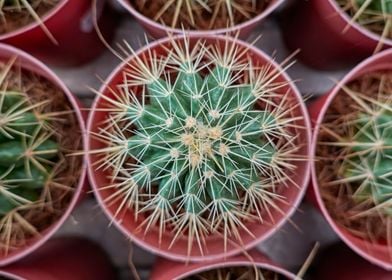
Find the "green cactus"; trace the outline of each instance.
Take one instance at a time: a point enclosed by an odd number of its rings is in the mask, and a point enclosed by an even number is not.
[[[358,202],[365,201],[372,201],[376,206],[384,203],[392,199],[392,175],[391,171],[392,161],[392,112],[381,110],[377,114],[371,115],[361,113],[353,123],[355,130],[354,135],[350,142],[350,154],[354,155],[344,161],[342,172],[346,181],[359,183],[359,187],[353,195],[354,200]],[[392,204],[384,207],[385,211],[392,216]]]
[[[44,186],[48,175],[51,169],[51,161],[57,157],[58,149],[57,143],[50,139],[51,134],[47,132],[42,128],[45,121],[40,119],[33,110],[41,104],[30,105],[26,96],[22,93],[11,91],[5,91],[0,93],[0,217],[8,213],[18,207],[37,201]]]
[[[392,0],[356,0],[358,7],[362,7],[365,5],[367,10],[369,10],[379,12],[386,14],[392,14]]]
[[[205,251],[204,240],[209,234],[220,233],[226,249],[229,238],[241,242],[240,230],[252,235],[246,226],[247,222],[263,223],[272,210],[280,211],[277,202],[286,199],[278,194],[280,188],[294,184],[290,177],[296,169],[296,161],[306,160],[297,155],[302,144],[296,141],[302,127],[297,124],[301,119],[287,95],[275,92],[288,85],[275,79],[281,72],[272,71],[269,65],[253,65],[242,48],[228,40],[224,46],[213,44],[209,45],[203,40],[198,40],[191,48],[189,38],[185,37],[180,39],[170,39],[170,47],[165,47],[168,53],[163,56],[151,49],[147,55],[135,56],[133,61],[124,72],[123,80],[112,98],[100,95],[110,105],[108,118],[93,136],[104,143],[104,148],[89,152],[100,155],[94,167],[110,171],[111,184],[102,188],[114,189],[114,193],[108,200],[121,201],[115,215],[119,214],[124,208],[132,208],[136,219],[142,218],[139,227],[147,233],[158,226],[160,240],[169,226],[172,233],[172,245],[186,234],[188,242],[188,254],[192,251],[193,245],[197,245],[201,253]]]

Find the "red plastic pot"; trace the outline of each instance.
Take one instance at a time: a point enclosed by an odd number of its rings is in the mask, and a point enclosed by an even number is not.
[[[352,252],[349,248],[341,244],[339,244],[331,247],[321,254],[320,258],[316,263],[314,279],[321,280],[349,280],[353,279],[358,280],[388,280],[392,279],[392,272],[383,269],[368,262]]]
[[[356,23],[351,23],[351,17],[344,12],[338,5],[335,0],[298,0],[297,5],[287,12],[282,19],[284,30],[284,37],[287,44],[292,50],[300,49],[301,51],[298,56],[303,62],[313,67],[321,69],[334,69],[346,67],[352,65],[373,54],[380,40],[384,43],[384,48],[388,48],[392,47],[392,40],[386,39],[382,41],[380,36],[370,31]],[[345,32],[343,31],[346,27],[350,27]]]
[[[46,63],[62,66],[73,66],[88,62],[98,56],[105,48],[96,33],[93,23],[91,0],[60,0],[58,4],[42,18],[43,24],[47,27],[58,43],[58,45],[54,44],[45,33],[40,25],[35,21],[26,26],[0,36],[0,42],[6,43],[22,49],[40,59]],[[116,25],[116,18],[106,2],[102,0],[98,0],[98,21],[102,32],[108,41],[114,34],[113,30]]]
[[[17,263],[0,269],[0,276],[4,276],[13,280],[112,280],[116,279],[116,275],[109,258],[102,248],[93,242],[83,238],[73,237],[64,237],[51,240],[33,254]]]
[[[249,253],[249,257],[242,256],[238,256],[225,260],[219,260],[185,265],[182,263],[173,262],[168,260],[160,259],[157,261],[151,276],[151,280],[168,280],[181,279],[204,272],[217,269],[232,267],[257,267],[257,268],[275,272],[283,276],[288,280],[292,280],[297,279],[295,275],[270,261],[270,260],[257,252],[254,251]]]
[[[187,34],[194,35],[199,35],[203,34],[207,35],[228,34],[236,35],[239,34],[239,38],[246,39],[251,33],[259,24],[282,4],[285,0],[273,0],[269,5],[262,13],[255,17],[245,22],[230,28],[219,29],[213,30],[201,30],[193,31],[195,30],[186,31]],[[155,38],[162,38],[168,36],[168,34],[179,34],[184,33],[182,29],[171,28],[161,24],[145,16],[135,9],[132,5],[129,0],[117,0],[123,7],[131,13],[149,34]]]
[[[13,57],[16,57],[15,66],[19,66],[23,69],[33,72],[45,78],[53,83],[63,91],[73,109],[75,115],[79,123],[80,131],[84,136],[85,132],[85,126],[83,116],[80,110],[80,103],[70,92],[65,85],[50,69],[37,59],[22,51],[13,47],[4,44],[0,44],[0,61],[7,62]],[[80,177],[74,191],[73,197],[72,198],[60,219],[59,219],[47,229],[40,233],[40,236],[29,240],[25,246],[11,251],[5,256],[0,255],[0,267],[17,261],[30,254],[45,243],[61,226],[69,216],[76,205],[81,199],[83,192],[86,187],[86,165],[84,160]]]
[[[319,98],[309,106],[310,117],[313,124],[314,122],[314,130],[312,148],[312,154],[314,158],[316,154],[317,141],[321,125],[329,106],[335,97],[340,91],[342,86],[366,73],[382,70],[392,70],[392,50],[387,50],[366,60],[357,66],[338,83],[330,93]],[[312,181],[313,191],[319,208],[330,225],[340,238],[352,249],[360,255],[375,264],[389,270],[392,270],[391,248],[386,245],[372,243],[353,235],[346,229],[338,224],[333,220],[323,202],[320,192],[320,188],[318,184],[315,164],[316,160],[315,158],[312,162]]]
[[[174,260],[183,261],[187,259],[194,261],[203,261],[231,256],[250,248],[274,234],[293,213],[301,201],[309,179],[309,162],[306,160],[293,162],[297,167],[297,174],[292,178],[296,185],[290,185],[282,191],[281,195],[287,198],[285,202],[277,201],[277,205],[282,210],[271,209],[272,219],[266,214],[265,223],[253,223],[247,227],[255,237],[251,236],[242,229],[240,229],[243,245],[241,246],[228,242],[226,251],[218,236],[211,236],[206,238],[206,252],[203,256],[199,250],[193,250],[190,256],[188,256],[186,238],[181,238],[170,248],[172,236],[169,232],[163,235],[161,244],[159,240],[159,233],[154,230],[145,235],[143,230],[136,230],[141,221],[140,217],[136,222],[132,209],[124,209],[115,215],[121,201],[107,201],[115,190],[103,187],[111,184],[109,175],[110,171],[96,170],[94,163],[99,160],[99,156],[95,154],[89,154],[87,158],[90,183],[101,206],[111,221],[127,236],[140,246],[149,251]],[[88,138],[85,142],[87,152],[104,148],[104,144],[92,135],[100,132],[100,127],[108,115],[107,110],[101,110],[105,105],[106,101],[103,95],[109,98],[115,98],[110,88],[114,88],[123,81],[123,72],[127,64],[135,58],[131,56],[116,68],[106,80],[93,104],[88,123]],[[304,117],[297,122],[303,129],[298,133],[300,138],[299,142],[304,144],[298,152],[301,157],[308,158],[310,138],[310,125],[304,103],[297,89],[290,79],[286,74],[280,72],[275,82],[284,82],[288,84],[277,90],[278,94],[285,94],[289,92],[295,103],[293,107],[298,115]],[[212,36],[189,36],[191,48],[199,39],[206,40],[206,44],[219,44],[223,46],[227,41],[236,43],[241,49],[246,48],[248,56],[253,58],[255,65],[257,61],[264,65],[270,65],[269,72],[280,68],[273,60],[260,50],[244,42],[228,37]],[[171,39],[166,38],[151,44],[136,52],[136,56],[143,56],[153,49],[158,53],[166,54]],[[184,40],[184,37],[174,37],[174,40]]]

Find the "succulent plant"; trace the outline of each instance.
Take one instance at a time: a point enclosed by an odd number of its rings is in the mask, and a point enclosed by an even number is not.
[[[374,11],[381,12],[385,14],[392,14],[392,1],[390,0],[356,0],[356,2],[359,7],[363,7],[366,9]]]
[[[256,0],[172,0],[168,1],[162,0],[133,0],[137,8],[143,13],[158,22],[162,22],[167,25],[173,28],[215,29],[231,27],[253,17],[263,10],[269,2],[268,0],[254,1]]]
[[[77,149],[80,145],[76,120],[72,110],[68,110],[69,106],[62,90],[58,88],[46,79],[28,71],[14,64],[18,57],[13,57],[6,63],[0,62],[0,209],[0,258],[7,257],[10,251],[25,245],[32,237],[36,237],[63,213],[64,209],[68,205],[80,172],[81,158],[69,154]]]
[[[352,1],[344,0],[336,0],[339,4],[352,18],[352,22],[356,22],[361,25],[373,32],[380,35],[382,39],[379,43],[375,51],[376,52],[381,51],[383,44],[383,39],[392,39],[392,0],[356,0]],[[347,24],[347,27],[343,30],[346,31],[351,26]]]
[[[29,104],[27,97],[23,94],[19,92],[9,91],[0,92],[0,217],[6,215],[16,208],[37,201],[44,186],[52,165],[50,161],[56,158],[58,151],[58,147],[57,143],[50,139],[51,135],[42,126],[42,120],[38,119],[34,112],[34,108],[41,105],[40,103],[33,105]]]
[[[344,86],[342,94],[346,94],[354,105],[352,106],[353,111],[339,121],[339,124],[335,123],[327,123],[323,125],[322,130],[328,134],[331,139],[327,142],[322,140],[319,144],[337,148],[338,151],[330,155],[340,161],[340,163],[335,163],[338,177],[325,185],[343,185],[344,190],[348,184],[352,190],[349,193],[356,204],[360,204],[364,203],[374,210],[378,210],[387,215],[392,215],[392,175],[391,171],[392,161],[392,104],[389,91],[390,83],[385,82],[388,74],[378,73],[380,77],[374,85],[378,92],[376,97]],[[368,81],[367,83],[368,87],[372,83]]]
[[[211,270],[199,273],[196,275],[192,275],[181,279],[186,280],[195,280],[204,279],[213,280],[211,279],[218,280],[228,280],[247,279],[268,280],[272,280],[287,279],[287,277],[282,276],[275,272],[254,267],[250,266],[251,267],[231,267]]]
[[[162,55],[151,49],[147,55],[135,55],[134,62],[128,63],[129,69],[124,70],[123,79],[112,98],[101,95],[111,106],[103,110],[108,113],[108,119],[93,136],[105,144],[105,148],[90,152],[99,155],[100,159],[93,163],[96,169],[109,170],[112,184],[102,188],[115,190],[108,200],[121,201],[117,214],[125,208],[132,208],[136,218],[143,217],[139,228],[144,228],[146,235],[152,228],[158,228],[161,239],[168,228],[173,232],[172,245],[183,235],[187,235],[189,255],[195,242],[203,254],[204,237],[214,233],[222,234],[226,247],[229,237],[241,241],[240,231],[244,230],[250,234],[246,222],[263,222],[272,210],[280,210],[276,202],[286,200],[279,193],[282,187],[295,184],[290,177],[296,169],[295,161],[306,160],[297,155],[302,146],[298,141],[301,117],[296,114],[296,106],[291,106],[290,94],[277,94],[287,83],[275,80],[281,72],[271,69],[271,65],[254,65],[250,57],[246,56],[246,51],[228,39],[224,47],[217,44],[208,44],[202,39],[191,45],[188,37],[171,39],[169,47],[164,47],[168,54]]]

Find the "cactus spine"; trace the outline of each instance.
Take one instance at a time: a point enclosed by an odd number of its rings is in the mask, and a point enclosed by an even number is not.
[[[295,106],[290,108],[289,96],[276,93],[287,83],[275,81],[280,72],[271,70],[271,65],[254,65],[244,49],[229,41],[222,47],[217,44],[207,44],[203,39],[191,46],[189,38],[170,39],[170,46],[163,47],[168,54],[161,55],[150,49],[146,55],[136,55],[124,73],[122,83],[113,91],[115,98],[100,96],[110,104],[108,119],[94,136],[107,147],[91,152],[102,156],[94,163],[97,169],[111,170],[112,185],[103,188],[115,188],[115,193],[108,200],[122,200],[117,215],[123,208],[132,208],[136,217],[144,216],[140,226],[147,233],[153,228],[158,228],[161,237],[169,227],[173,232],[172,245],[184,234],[188,240],[188,253],[190,254],[195,243],[203,254],[205,237],[214,233],[222,234],[226,247],[229,237],[240,242],[242,230],[252,234],[245,224],[249,222],[262,222],[271,211],[279,208],[276,203],[286,199],[278,194],[280,188],[292,183],[290,176],[297,166],[291,162],[302,159],[296,154],[301,147],[297,140],[296,130],[302,128],[296,124],[303,117],[295,115]]]

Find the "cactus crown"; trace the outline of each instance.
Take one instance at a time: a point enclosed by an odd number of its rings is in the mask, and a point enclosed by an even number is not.
[[[269,4],[270,0],[261,0],[257,1],[253,0],[174,0],[170,1],[160,0],[132,0],[139,11],[156,21],[164,24],[173,28],[200,29],[217,29],[231,27],[250,19],[259,13]]]
[[[222,233],[226,243],[228,234],[240,240],[239,229],[248,231],[244,221],[263,221],[265,213],[270,214],[271,209],[279,209],[276,202],[285,198],[278,195],[279,187],[294,183],[290,179],[291,172],[295,171],[296,165],[289,162],[300,159],[297,153],[301,148],[297,141],[299,126],[297,122],[301,120],[288,94],[277,94],[279,90],[287,86],[285,82],[276,81],[279,71],[271,69],[271,65],[254,65],[250,57],[246,55],[248,49],[242,49],[233,42],[227,41],[225,46],[209,44],[202,40],[191,46],[187,37],[176,40],[171,38],[169,47],[162,46],[167,54],[161,55],[153,49],[144,54],[135,56],[123,73],[123,82],[117,87],[114,98],[101,95],[110,105],[108,118],[105,125],[94,136],[105,144],[106,148],[91,152],[104,155],[94,164],[111,172],[112,184],[104,188],[116,188],[115,194],[108,199],[122,199],[117,214],[125,207],[133,208],[136,218],[140,215],[146,217],[141,224],[147,233],[153,226],[158,225],[161,238],[167,227],[174,227],[173,244],[182,234],[187,234],[189,243],[188,251],[190,255],[194,239],[203,253],[203,237],[214,232]]]
[[[390,73],[376,73],[375,75],[364,78],[363,85],[376,90],[377,97],[372,96],[368,93],[355,90],[344,85],[342,94],[346,94],[353,112],[333,122],[323,124],[321,130],[331,138],[327,143],[322,141],[318,143],[339,149],[329,155],[341,162],[336,164],[338,177],[325,185],[329,186],[338,185],[345,189],[350,188],[349,194],[356,205],[364,204],[369,208],[379,211],[385,215],[392,215],[392,176],[391,172],[392,156],[392,101],[390,97],[391,82],[387,78]],[[370,80],[373,76],[379,78]]]

